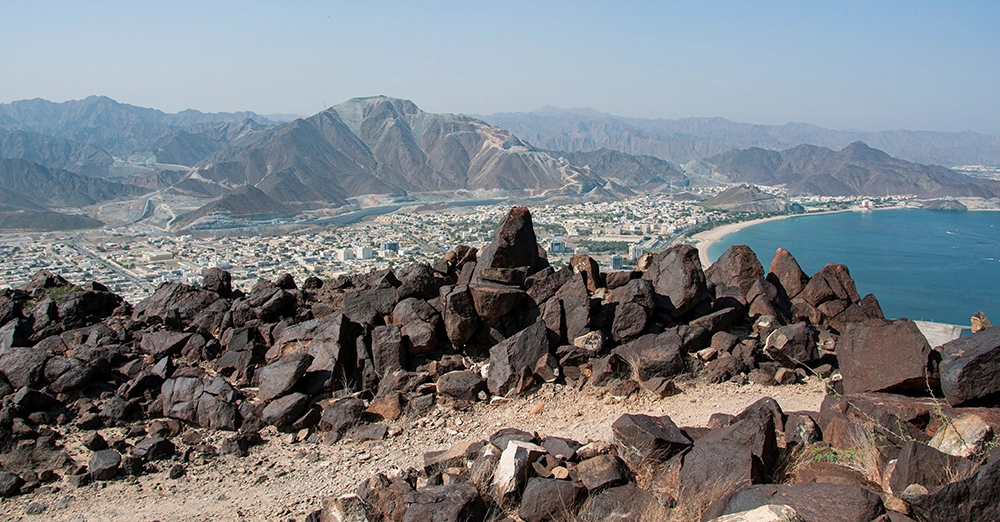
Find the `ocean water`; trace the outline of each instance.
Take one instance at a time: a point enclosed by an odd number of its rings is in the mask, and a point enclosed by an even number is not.
[[[980,309],[1000,327],[1000,211],[951,212],[909,209],[895,209],[795,217],[749,226],[728,235],[710,246],[708,254],[713,262],[731,245],[746,244],[754,250],[766,271],[777,248],[781,247],[791,252],[806,274],[811,275],[830,262],[847,265],[860,295],[875,294],[886,316],[967,325],[973,313]]]

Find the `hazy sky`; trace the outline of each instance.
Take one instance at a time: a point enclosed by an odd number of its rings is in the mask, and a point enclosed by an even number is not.
[[[588,107],[618,115],[657,118],[720,116],[736,121],[775,124],[797,121],[833,128],[967,130],[1000,134],[1000,2],[909,1],[765,2],[519,2],[398,2],[356,0],[352,2],[130,2],[6,1],[0,5],[0,102],[39,97],[59,101],[101,93],[122,102],[174,112],[184,109],[310,114],[351,97],[381,94],[410,99],[429,112],[480,113],[533,110],[543,106]]]

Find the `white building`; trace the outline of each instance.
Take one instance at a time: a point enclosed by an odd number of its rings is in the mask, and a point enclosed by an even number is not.
[[[336,255],[338,260],[342,261],[346,261],[355,259],[355,253],[353,249],[347,248],[341,248],[336,250]]]
[[[643,254],[644,249],[638,244],[632,244],[629,248],[629,258],[636,260]]]
[[[373,258],[373,249],[368,246],[358,246],[355,250],[355,255],[357,259],[367,260]]]

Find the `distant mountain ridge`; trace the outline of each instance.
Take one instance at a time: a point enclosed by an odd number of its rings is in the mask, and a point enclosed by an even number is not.
[[[755,147],[773,150],[781,150],[804,144],[840,149],[856,141],[862,141],[893,156],[919,163],[949,166],[968,164],[1000,165],[1000,136],[970,132],[949,132],[894,130],[877,132],[827,129],[802,123],[790,123],[783,125],[762,125],[734,122],[721,118],[652,119],[620,117],[588,109],[562,109],[546,107],[532,112],[499,113],[477,116],[490,124],[502,126],[530,143],[546,149],[570,151],[591,151],[604,148],[635,154],[648,155],[680,163],[706,158],[732,150]]]
[[[757,148],[731,151],[702,160],[713,167],[713,177],[719,182],[746,183],[786,187],[791,194],[808,194],[828,196],[865,196],[914,195],[924,197],[960,196],[991,198],[1000,195],[1000,182],[976,179],[939,166],[917,164],[892,157],[861,142],[855,142],[838,151],[806,144],[782,151],[774,151]]]

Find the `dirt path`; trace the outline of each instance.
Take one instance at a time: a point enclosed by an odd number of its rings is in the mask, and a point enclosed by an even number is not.
[[[585,387],[581,392],[561,385],[547,385],[529,397],[474,406],[466,412],[439,406],[427,416],[410,423],[404,419],[389,425],[402,433],[376,442],[343,441],[332,446],[303,442],[293,443],[270,427],[262,432],[268,443],[252,449],[249,457],[221,456],[207,461],[186,463],[187,475],[174,481],[166,472],[180,460],[159,462],[160,472],[76,488],[64,483],[55,483],[60,488],[3,500],[0,504],[0,520],[103,521],[247,521],[304,520],[308,513],[319,508],[323,497],[354,491],[359,483],[377,472],[385,472],[395,468],[421,467],[423,452],[447,448],[458,442],[485,439],[499,429],[509,427],[581,440],[611,440],[610,425],[623,413],[667,414],[680,426],[704,426],[713,412],[734,414],[765,395],[775,398],[785,411],[818,410],[823,397],[823,384],[812,378],[805,384],[767,388],[756,385],[680,383],[684,393],[661,399],[642,393],[620,401],[604,396],[606,388]],[[65,444],[79,463],[86,463],[91,452],[79,446],[79,433],[69,433]],[[228,433],[204,431],[206,441],[219,446]],[[44,512],[34,515],[26,514],[30,503],[45,505]],[[119,430],[101,430],[106,437],[122,434]],[[540,414],[529,413],[538,403],[544,405]],[[175,437],[180,452],[187,448]]]

